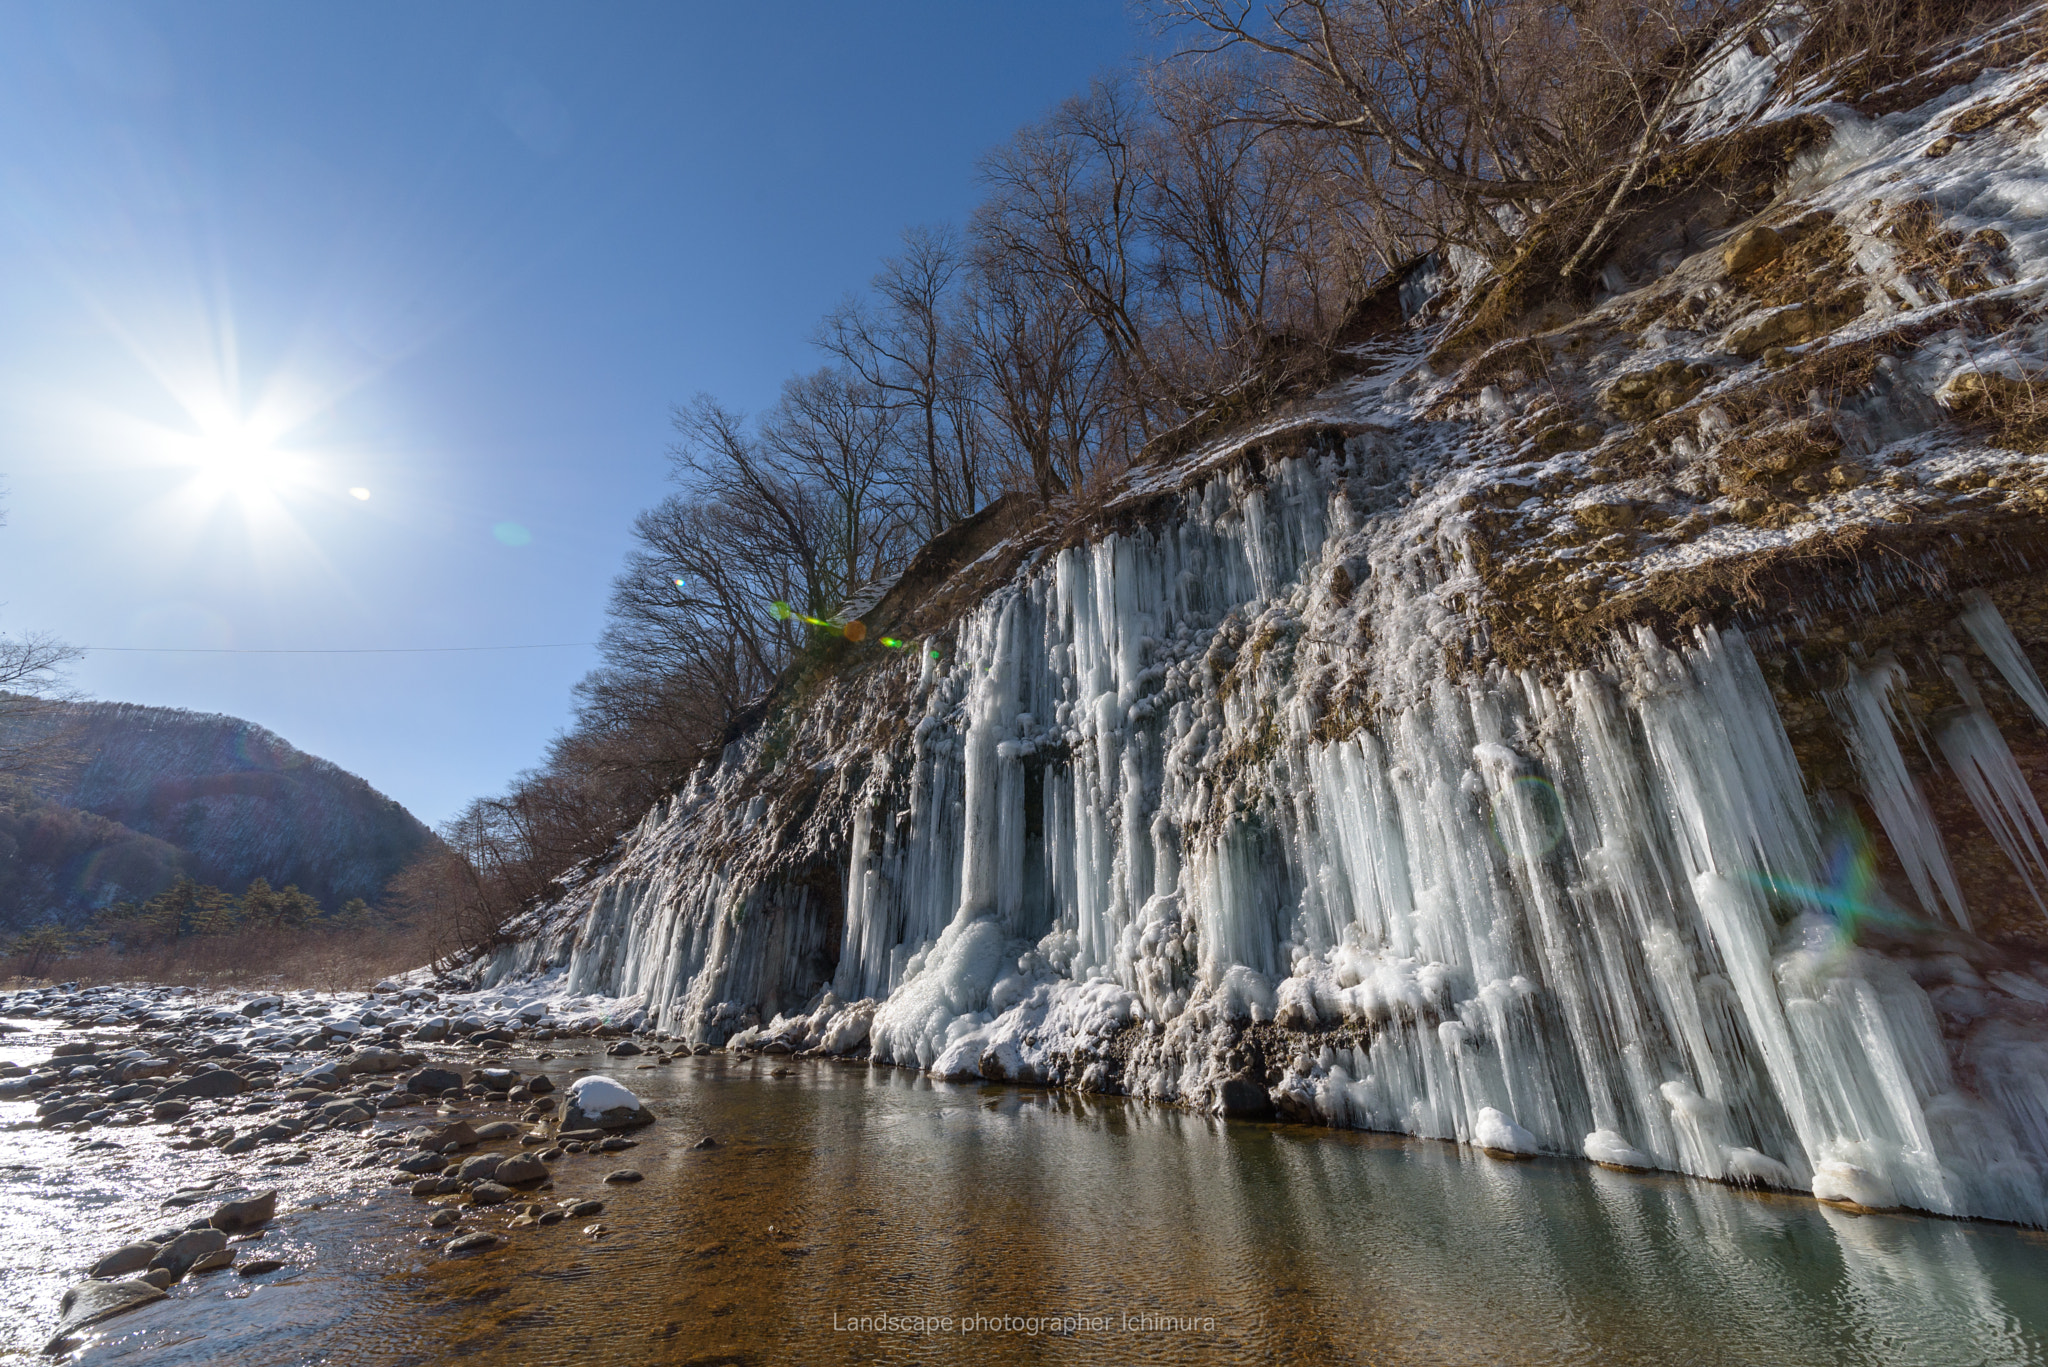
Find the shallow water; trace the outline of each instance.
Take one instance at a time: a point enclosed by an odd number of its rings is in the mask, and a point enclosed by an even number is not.
[[[1793,1197],[1753,1195],[1679,1178],[1625,1176],[1570,1162],[1503,1163],[1452,1146],[1312,1129],[1221,1122],[1122,1100],[937,1083],[897,1070],[818,1062],[702,1058],[649,1069],[594,1054],[547,1064],[564,1081],[579,1064],[615,1073],[664,1118],[627,1154],[565,1157],[547,1201],[588,1194],[606,1200],[607,1238],[587,1238],[583,1220],[516,1232],[502,1251],[449,1261],[419,1247],[426,1207],[388,1188],[281,1219],[273,1241],[314,1255],[308,1270],[255,1289],[224,1273],[105,1326],[76,1360],[89,1363],[434,1363],[465,1359],[526,1364],[744,1362],[1189,1362],[1870,1364],[2039,1363],[2048,1331],[2048,1234],[1904,1215],[1851,1216]],[[603,1173],[628,1164],[647,1176],[636,1186],[604,1187]],[[952,1324],[871,1326],[863,1317],[922,1315]],[[502,1231],[511,1213],[492,1211],[468,1224]],[[705,1132],[723,1141],[709,1152],[687,1148]]]

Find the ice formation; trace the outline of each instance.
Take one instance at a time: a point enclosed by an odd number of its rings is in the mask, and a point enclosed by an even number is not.
[[[2048,828],[2004,723],[1973,692],[1927,734],[1905,697],[1924,680],[1842,632],[1851,661],[1811,690],[1847,758],[1845,795],[1805,771],[1764,655],[1801,662],[1801,613],[1841,620],[1928,592],[1931,560],[1861,566],[1803,601],[1661,632],[1624,620],[1568,667],[1508,666],[1472,604],[1489,592],[1478,525],[1613,527],[1652,496],[1605,484],[1583,451],[1546,452],[1512,429],[1534,401],[1431,371],[1421,342],[1395,339],[1314,408],[1132,473],[1093,535],[990,547],[1016,562],[918,654],[850,672],[790,716],[754,729],[648,815],[607,864],[575,872],[480,980],[629,1003],[651,1029],[713,1045],[857,1052],[941,1075],[1105,1089],[1233,1114],[1257,1112],[1812,1192],[1823,1199],[2048,1224],[2048,968],[2021,958],[1980,973],[1954,837],[1917,777],[1939,755],[2026,888],[2048,894]],[[1563,584],[1590,606],[1649,582],[1930,507],[1920,488],[2016,455],[1940,436],[1938,392],[1971,367],[1994,364],[1860,227],[1843,250],[1897,290],[1842,337],[1911,321],[1925,346],[1877,373],[1887,403],[1837,418],[1864,459],[1901,479],[1820,486],[1804,519],[1702,518],[1710,530],[1603,560],[1557,542]],[[1859,214],[1912,174],[1947,177],[1954,211],[1999,215],[2015,277],[1981,298],[2040,290],[2040,163],[1985,135],[1934,163],[1921,156],[1940,120],[2030,87],[2010,71],[1873,123],[1833,107],[1836,140],[1795,167],[1800,191]],[[1697,423],[1658,448],[1711,503],[1713,454],[1741,385],[1763,383],[1764,366],[1722,359],[1722,377],[1670,395]],[[1991,598],[1949,599],[1946,621],[2046,725],[2048,693]],[[1772,96],[1756,46],[1730,53],[1702,120],[1731,127]],[[1863,801],[1910,891],[1912,917],[1875,891],[1849,812]],[[1600,380],[1710,352],[1709,339],[1651,331]],[[1854,932],[1871,918],[1919,925],[1877,949]]]

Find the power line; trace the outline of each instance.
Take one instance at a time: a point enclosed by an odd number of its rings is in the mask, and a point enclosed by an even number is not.
[[[316,648],[308,649],[125,647],[84,646],[79,649],[89,652],[247,654],[288,655],[311,655],[486,652],[591,647],[597,643],[542,643],[513,645],[388,648]]]

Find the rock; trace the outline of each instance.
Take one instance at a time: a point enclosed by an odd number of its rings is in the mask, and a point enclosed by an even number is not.
[[[519,1138],[525,1134],[524,1128],[513,1122],[498,1120],[477,1128],[476,1132],[480,1140],[489,1141]]]
[[[607,1050],[608,1055],[623,1057],[637,1056],[645,1052],[642,1047],[631,1040],[620,1040],[611,1045]]]
[[[608,1227],[602,1223],[595,1223],[584,1227],[582,1232],[591,1239],[601,1239],[607,1236],[610,1231]]]
[[[643,1175],[635,1169],[621,1169],[607,1174],[603,1180],[607,1183],[614,1184],[622,1184],[635,1183],[643,1180]]]
[[[477,1154],[463,1161],[458,1169],[457,1176],[464,1181],[483,1181],[491,1178],[502,1162],[506,1161],[506,1156],[498,1154]]]
[[[57,1335],[45,1352],[62,1351],[54,1346],[67,1335],[143,1305],[164,1298],[163,1290],[138,1279],[124,1279],[109,1281],[95,1280],[78,1283],[65,1292],[59,1307],[60,1321]]]
[[[636,1096],[612,1079],[593,1074],[579,1078],[569,1087],[564,1115],[565,1126],[573,1117],[583,1125],[609,1129],[629,1128],[652,1123],[654,1118],[644,1107]]]
[[[554,1092],[555,1085],[551,1079],[544,1074],[538,1074],[526,1079],[525,1085],[532,1094],[539,1096]]]
[[[1797,303],[1772,311],[1756,321],[1730,332],[1725,340],[1725,348],[1745,358],[1757,357],[1770,347],[1797,344],[1823,329],[1824,321],[1815,309],[1805,303]]]
[[[566,1214],[571,1217],[578,1218],[594,1216],[603,1212],[606,1203],[598,1200],[582,1200],[566,1206]]]
[[[183,1275],[202,1255],[223,1249],[228,1245],[224,1232],[210,1228],[183,1232],[160,1248],[150,1262],[149,1270],[169,1270],[174,1278]]]
[[[1784,244],[1780,234],[1768,226],[1758,226],[1741,233],[1724,246],[1722,253],[1722,263],[1725,273],[1732,275],[1745,274],[1782,256]]]
[[[448,1208],[443,1208],[435,1211],[429,1217],[427,1223],[431,1228],[446,1228],[451,1227],[458,1223],[459,1217],[455,1210]]]
[[[417,1056],[408,1056],[398,1051],[375,1046],[366,1046],[356,1050],[349,1058],[348,1062],[352,1073],[383,1073],[399,1071],[417,1060]]]
[[[202,1256],[194,1262],[190,1270],[192,1275],[228,1268],[235,1262],[236,1252],[232,1249],[222,1249]]]
[[[239,1014],[252,1019],[262,1015],[282,1005],[282,998],[275,996],[265,996],[252,999],[239,1007]]]
[[[260,1228],[275,1217],[278,1195],[274,1188],[242,1200],[226,1202],[216,1209],[207,1222],[212,1228],[231,1234]]]
[[[448,1167],[447,1161],[437,1153],[429,1151],[414,1155],[398,1163],[396,1167],[399,1171],[412,1174],[438,1174]]]
[[[706,1135],[690,1146],[692,1150],[707,1150],[721,1147],[720,1142],[711,1136]]]
[[[428,1175],[420,1177],[410,1185],[409,1194],[416,1199],[424,1199],[439,1193],[440,1177]]]
[[[498,1205],[514,1199],[518,1194],[510,1188],[490,1181],[484,1181],[477,1184],[470,1192],[471,1203],[479,1206]]]
[[[532,1187],[548,1179],[549,1173],[544,1163],[530,1154],[517,1154],[507,1158],[498,1166],[493,1175],[493,1180],[504,1185],[514,1187]]]
[[[139,1242],[121,1246],[94,1264],[88,1275],[96,1279],[116,1278],[146,1269],[158,1251],[158,1245],[148,1242]]]
[[[435,1095],[445,1091],[459,1088],[463,1085],[460,1075],[449,1069],[434,1067],[427,1067],[419,1070],[404,1081],[407,1089],[419,1095]]]
[[[431,1133],[420,1143],[420,1148],[443,1152],[458,1148],[471,1147],[481,1141],[477,1131],[466,1122],[458,1120],[450,1123],[439,1130]]]
[[[448,1243],[444,1250],[444,1256],[458,1256],[464,1254],[485,1251],[496,1247],[504,1241],[499,1235],[486,1232],[477,1232],[455,1238]]]
[[[162,1090],[157,1097],[159,1102],[184,1099],[209,1099],[236,1096],[249,1090],[248,1082],[238,1074],[225,1069],[211,1069],[174,1082]]]
[[[221,1153],[228,1155],[238,1155],[250,1152],[257,1148],[260,1142],[255,1134],[251,1133],[230,1140],[221,1146]]]
[[[240,1264],[237,1268],[238,1276],[251,1277],[263,1275],[280,1270],[286,1266],[284,1260],[273,1258],[263,1258]]]
[[[510,1069],[496,1068],[473,1069],[470,1078],[470,1082],[496,1093],[504,1093],[521,1081],[520,1074]]]
[[[412,1038],[418,1041],[428,1043],[438,1042],[445,1039],[449,1032],[449,1024],[445,1017],[432,1017],[421,1022],[414,1030]]]
[[[1236,1075],[1225,1079],[1217,1090],[1218,1108],[1225,1117],[1242,1118],[1258,1118],[1270,1115],[1273,1109],[1271,1098],[1265,1086],[1248,1076]]]

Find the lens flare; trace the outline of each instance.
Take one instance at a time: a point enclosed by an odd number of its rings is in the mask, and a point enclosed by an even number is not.
[[[351,497],[359,501],[367,501],[371,496],[369,489],[361,487],[353,487],[348,490]]]
[[[770,601],[769,609],[772,616],[781,621],[796,620],[804,622],[822,631],[842,636],[850,642],[859,643],[867,638],[868,626],[858,619],[839,623],[799,613],[785,601]],[[908,643],[885,636],[877,638],[878,643],[892,649],[903,649]],[[683,581],[677,580],[679,588]]]
[[[1524,853],[1538,859],[1545,857],[1561,842],[1566,832],[1562,802],[1553,784],[1542,776],[1525,774],[1514,778],[1495,800],[1491,821],[1492,833],[1496,846],[1505,852]],[[1515,842],[1507,840],[1502,832],[1504,803],[1517,819],[1514,823],[1528,838]]]
[[[1793,903],[1800,910],[1826,916],[1834,925],[1834,949],[1843,953],[1854,946],[1864,928],[1884,926],[1921,927],[1928,923],[1891,905],[1881,889],[1875,845],[1852,809],[1838,812],[1827,833],[1827,857],[1823,883],[1808,884],[1756,875],[1754,880],[1768,894]]]

